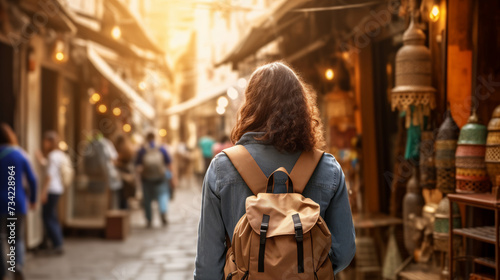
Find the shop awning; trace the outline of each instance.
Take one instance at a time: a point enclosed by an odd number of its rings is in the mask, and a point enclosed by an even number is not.
[[[19,7],[31,17],[33,18],[36,14],[36,19],[42,22],[46,20],[45,26],[63,32],[76,33],[77,28],[71,21],[65,13],[65,7],[59,4],[59,2],[55,0],[40,1],[38,0],[23,0],[19,2]]]
[[[182,103],[173,106],[166,110],[164,115],[168,116],[170,115],[179,114],[184,112],[195,107],[220,96],[226,93],[228,88],[236,83],[235,80],[234,82],[205,91],[201,94]]]
[[[90,43],[87,47],[87,51],[88,59],[92,64],[102,75],[105,78],[120,91],[130,101],[130,105],[138,111],[147,118],[151,120],[155,117],[155,111],[153,107],[147,102],[133,89],[122,79],[94,49]]]
[[[269,12],[264,14],[256,20],[254,24],[249,28],[245,34],[232,50],[219,62],[214,66],[218,66],[230,62],[236,63],[244,59],[257,51],[257,50],[279,37],[283,30],[305,16],[301,13],[295,14],[290,17],[284,17],[288,12],[308,2],[307,0],[287,0],[276,2]]]
[[[125,18],[126,23],[123,24],[126,30],[122,35],[124,39],[134,44],[139,47],[153,51],[162,55],[164,52],[155,42],[151,36],[148,32],[143,23],[121,0],[109,0],[104,3],[107,5],[111,5],[122,14]]]

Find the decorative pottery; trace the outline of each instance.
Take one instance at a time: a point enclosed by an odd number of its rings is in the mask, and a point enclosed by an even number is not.
[[[461,129],[456,152],[456,191],[463,193],[481,193],[491,191],[491,186],[484,161],[486,149],[486,139],[487,131],[486,126],[479,124],[475,111],[466,124]]]
[[[450,214],[449,199],[445,196],[439,203],[435,213],[434,226],[434,231],[433,235],[434,239],[434,248],[439,251],[448,252],[449,250],[449,220]],[[453,202],[453,228],[461,228],[461,218],[459,208],[457,204]],[[461,238],[458,236],[454,236],[454,248],[458,248],[460,246]]]
[[[491,119],[489,123],[487,128],[488,132],[486,143],[486,151],[485,160],[486,164],[487,172],[491,181],[492,185],[495,185],[496,176],[500,174],[500,106],[497,106],[494,111]]]
[[[392,90],[391,99],[392,110],[406,111],[406,127],[408,128],[410,124],[417,125],[422,124],[424,115],[430,115],[430,109],[436,108],[435,95],[436,90],[432,86],[432,80],[431,55],[430,51],[425,45],[426,37],[423,31],[416,26],[414,16],[414,12],[412,12],[410,25],[403,35],[403,45],[396,54],[395,63],[395,86]]]
[[[440,127],[436,138],[435,147],[435,161],[437,178],[436,183],[437,189],[444,193],[451,193],[455,192],[456,185],[455,178],[456,176],[455,171],[455,156],[457,145],[457,141],[459,134],[459,129],[451,116],[450,112],[448,110],[446,119]]]
[[[418,180],[418,174],[417,169],[414,169],[413,174],[407,184],[407,190],[405,195],[403,199],[403,213],[404,235],[404,243],[407,250],[412,255],[417,246],[413,238],[415,231],[413,224],[414,217],[421,217],[423,208],[425,203],[424,199],[422,195]]]
[[[420,174],[420,187],[427,189],[436,189],[436,178],[435,155],[435,144],[434,140],[435,136],[434,132],[430,131],[423,131],[421,135],[420,152],[419,160]]]

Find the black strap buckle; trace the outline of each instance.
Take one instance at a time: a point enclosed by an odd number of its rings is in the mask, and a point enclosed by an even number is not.
[[[263,218],[261,223],[260,234],[260,246],[259,250],[258,267],[258,271],[260,272],[264,272],[264,265],[265,249],[266,237],[269,225],[270,216],[265,214],[264,213]]]

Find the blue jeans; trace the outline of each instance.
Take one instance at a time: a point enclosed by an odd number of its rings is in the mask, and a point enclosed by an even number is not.
[[[4,253],[4,247],[2,247],[6,245],[8,249],[11,246],[15,246],[15,271],[21,271],[24,264],[25,245],[24,242],[24,223],[25,215],[21,214],[17,214],[15,217],[18,219],[15,222],[15,244],[8,244],[7,239],[10,234],[10,230],[6,226],[12,222],[6,219],[10,216],[1,215],[0,220],[1,218],[0,224],[1,228],[0,241],[0,279],[4,279],[7,274],[7,268],[6,266],[10,267],[11,265],[7,263],[10,261],[10,256],[6,256]],[[10,249],[6,251],[10,255]]]
[[[143,194],[143,199],[145,215],[148,222],[152,222],[152,214],[151,203],[155,200],[157,200],[159,209],[161,214],[163,215],[167,213],[169,200],[170,200],[170,196],[168,182],[167,180],[156,181],[152,181],[142,180]]]
[[[60,224],[59,223],[57,215],[57,208],[60,195],[56,194],[49,194],[47,201],[43,206],[43,220],[46,232],[48,237],[51,241],[54,248],[58,248],[62,247],[63,243],[63,236]]]

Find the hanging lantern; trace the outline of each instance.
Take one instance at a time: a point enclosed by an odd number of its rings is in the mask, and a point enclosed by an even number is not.
[[[430,131],[423,131],[421,135],[420,152],[419,160],[420,172],[420,186],[425,189],[436,189],[436,178],[435,155],[435,141],[434,143],[435,136],[434,132]]]
[[[434,249],[440,251],[445,252],[449,252],[449,220],[450,214],[449,199],[445,196],[439,203],[435,213],[433,238],[434,240]],[[453,202],[453,216],[453,228],[461,228],[461,218],[459,208],[457,204]],[[461,236],[454,235],[453,246],[456,251],[460,245],[461,241]]]
[[[458,127],[451,116],[451,112],[447,111],[447,116],[445,120],[438,130],[435,147],[435,160],[437,180],[437,188],[444,193],[454,193],[456,185],[455,180],[455,156],[459,131]]]
[[[488,132],[486,143],[486,151],[485,160],[488,174],[490,179],[493,186],[496,186],[496,176],[500,175],[500,106],[497,106],[494,111],[491,119],[489,123],[487,128]]]
[[[392,90],[391,99],[392,110],[397,109],[406,112],[406,127],[408,128],[412,125],[417,126],[423,124],[423,116],[430,116],[430,110],[435,108],[435,90],[432,86],[431,75],[431,57],[429,49],[425,45],[426,36],[423,31],[416,26],[413,13],[412,14],[409,28],[404,32],[403,39],[404,46],[397,52],[395,62],[395,86]]]
[[[489,192],[491,189],[491,185],[488,177],[484,160],[485,158],[485,148],[487,131],[486,126],[478,123],[478,119],[475,112],[468,120],[467,124],[462,127],[458,141],[456,153],[456,191],[464,193],[478,193]]]

